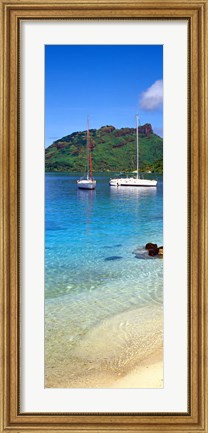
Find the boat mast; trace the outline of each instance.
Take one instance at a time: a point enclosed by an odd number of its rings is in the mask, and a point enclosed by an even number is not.
[[[136,136],[137,152],[137,180],[139,177],[139,144],[138,129],[138,114],[136,114]]]
[[[90,140],[89,123],[89,118],[87,118],[87,141],[88,157],[88,170],[89,178],[92,179],[92,162],[91,151]]]

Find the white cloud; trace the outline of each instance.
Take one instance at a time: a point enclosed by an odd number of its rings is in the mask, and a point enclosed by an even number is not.
[[[163,80],[157,80],[144,92],[142,93],[140,101],[140,106],[145,110],[150,110],[148,111],[154,110],[158,108],[162,105],[163,101]]]

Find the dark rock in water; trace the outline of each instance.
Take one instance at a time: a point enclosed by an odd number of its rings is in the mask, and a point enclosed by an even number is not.
[[[158,248],[157,244],[149,243],[147,243],[145,247],[145,249],[150,250]]]
[[[158,255],[158,253],[159,249],[157,248],[152,248],[151,250],[150,248],[148,252],[149,256],[154,256]]]
[[[105,261],[110,261],[122,259],[122,257],[120,256],[111,256],[106,258],[105,257]]]
[[[144,249],[144,247],[138,247],[135,251],[134,249],[133,254],[135,254],[135,257],[139,259],[146,259],[159,258],[163,258],[163,246],[157,247],[157,244],[147,243]],[[149,248],[150,247],[151,245],[151,248]],[[148,248],[147,247],[148,245]]]

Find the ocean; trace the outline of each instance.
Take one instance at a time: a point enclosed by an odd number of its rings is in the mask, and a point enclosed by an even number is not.
[[[163,245],[163,182],[161,174],[150,174],[146,177],[158,179],[158,188],[110,187],[108,182],[113,173],[94,173],[97,182],[96,190],[77,190],[76,180],[80,177],[80,173],[46,173],[45,184],[45,387],[104,387],[113,380],[125,374],[138,364],[162,349],[163,321],[163,260],[159,258],[149,258],[144,248],[146,243],[151,242]]]

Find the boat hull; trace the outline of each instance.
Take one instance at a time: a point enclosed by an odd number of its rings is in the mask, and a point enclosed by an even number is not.
[[[81,189],[92,190],[96,188],[96,181],[94,180],[79,180],[78,182],[77,180],[77,185],[79,189]]]
[[[157,185],[157,181],[155,180],[144,179],[130,178],[119,178],[117,179],[112,179],[109,181],[109,185],[119,187],[119,186],[126,187],[156,187]]]

